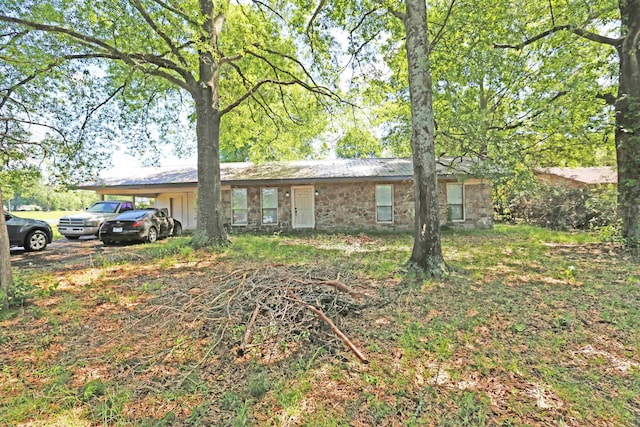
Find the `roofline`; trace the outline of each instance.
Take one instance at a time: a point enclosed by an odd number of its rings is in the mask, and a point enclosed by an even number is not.
[[[272,179],[240,180],[222,180],[221,185],[241,186],[254,185],[292,185],[322,183],[340,183],[363,182],[402,182],[414,180],[412,175],[402,175],[400,176],[385,176],[351,177],[324,178]],[[144,190],[167,188],[175,188],[197,186],[197,181],[189,181],[189,182],[153,184],[111,185],[79,185],[75,188],[95,191],[103,189],[146,189]],[[457,179],[461,174],[439,174],[436,179]],[[469,173],[467,176],[472,177]]]

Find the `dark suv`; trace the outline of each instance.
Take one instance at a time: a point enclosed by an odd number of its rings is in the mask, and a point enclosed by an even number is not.
[[[47,222],[39,220],[26,218],[20,218],[6,212],[4,213],[11,247],[18,246],[23,247],[27,251],[39,251],[45,249],[48,244],[52,242],[52,230],[50,226]]]

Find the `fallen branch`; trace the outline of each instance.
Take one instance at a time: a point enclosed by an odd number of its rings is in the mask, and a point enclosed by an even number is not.
[[[335,325],[322,311],[315,307],[311,305],[307,304],[306,308],[318,315],[324,322],[328,324],[332,331],[343,341],[362,363],[367,364],[369,363],[368,359],[364,355],[351,341],[347,336],[338,329]]]
[[[249,322],[248,322],[243,339],[243,341],[241,345],[241,349],[244,354],[247,345],[250,345],[253,339],[253,327],[260,310],[259,305],[256,305]]]
[[[292,279],[292,281],[298,283],[306,285],[310,285],[314,284],[319,285],[325,285],[333,287],[338,290],[348,294],[353,297],[360,299],[363,297],[362,294],[351,289],[343,283],[337,281],[329,280],[315,279],[319,282],[311,282],[305,281],[298,279]]]

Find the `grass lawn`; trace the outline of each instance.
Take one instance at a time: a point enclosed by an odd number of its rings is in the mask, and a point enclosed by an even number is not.
[[[80,211],[25,211],[21,212],[10,212],[14,215],[23,218],[27,218],[40,219],[48,222],[52,224],[56,224],[60,218],[71,213],[75,213]]]
[[[404,269],[413,241],[408,234],[312,234],[233,236],[231,247],[220,251],[193,251],[186,238],[168,239],[157,244],[124,247],[116,258],[96,254],[88,265],[50,270],[15,271],[18,293],[29,297],[22,306],[0,314],[0,425],[67,426],[115,425],[120,426],[463,426],[636,426],[640,424],[640,263],[617,247],[599,242],[596,234],[555,232],[526,226],[498,226],[493,230],[443,233],[443,248],[451,273],[441,280],[422,280]]]

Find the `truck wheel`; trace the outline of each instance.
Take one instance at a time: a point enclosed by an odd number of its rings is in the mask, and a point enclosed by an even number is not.
[[[157,241],[158,235],[157,231],[155,227],[151,227],[148,232],[147,239],[146,239],[148,243],[153,243]]]
[[[41,230],[35,230],[29,233],[25,241],[24,247],[26,251],[40,251],[46,248],[47,244],[47,235]]]

